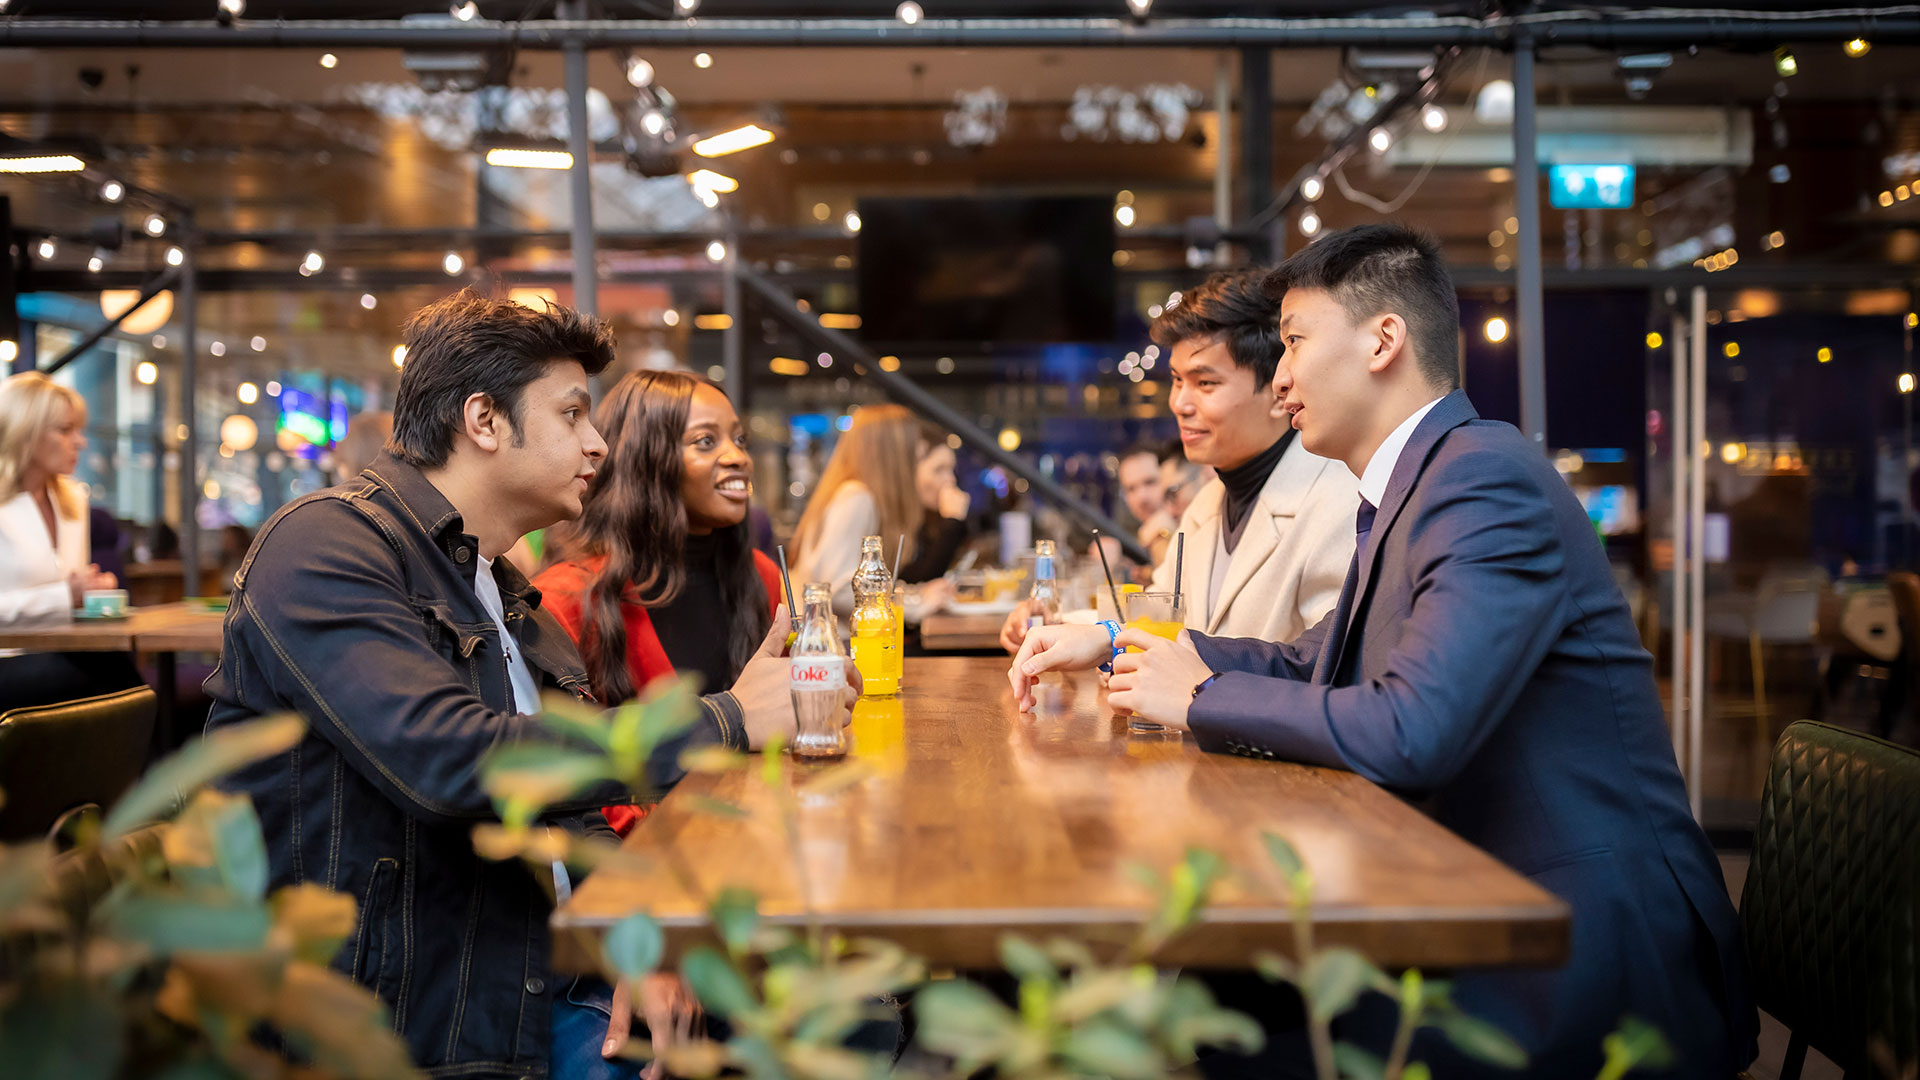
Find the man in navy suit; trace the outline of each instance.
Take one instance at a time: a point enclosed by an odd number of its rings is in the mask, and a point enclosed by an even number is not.
[[[1289,646],[1184,632],[1176,642],[1125,630],[1116,641],[1145,651],[1115,655],[1108,628],[1051,626],[1031,632],[1009,672],[1017,700],[1031,708],[1033,678],[1044,671],[1087,668],[1112,658],[1111,703],[1190,733],[1204,750],[1350,769],[1417,801],[1441,823],[1558,895],[1572,907],[1571,958],[1560,971],[1465,974],[1455,984],[1459,1005],[1513,1034],[1532,1054],[1529,1077],[1592,1076],[1600,1066],[1602,1037],[1629,1013],[1659,1026],[1680,1056],[1673,1076],[1729,1078],[1755,1057],[1756,1015],[1747,992],[1738,923],[1710,844],[1691,816],[1646,653],[1584,510],[1542,454],[1509,425],[1480,419],[1458,386],[1458,308],[1452,281],[1432,239],[1395,225],[1368,225],[1328,236],[1275,271],[1268,288],[1284,293],[1279,326],[1286,351],[1274,378],[1304,447],[1345,463],[1361,479],[1356,556],[1335,611]],[[1484,1075],[1435,1045],[1421,1047],[1440,1075]]]

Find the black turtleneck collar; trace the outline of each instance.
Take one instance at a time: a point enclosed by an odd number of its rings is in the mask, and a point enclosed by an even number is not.
[[[1290,426],[1271,446],[1238,467],[1216,471],[1225,488],[1223,514],[1226,534],[1236,543],[1249,510],[1258,497],[1294,436],[1296,431]]]

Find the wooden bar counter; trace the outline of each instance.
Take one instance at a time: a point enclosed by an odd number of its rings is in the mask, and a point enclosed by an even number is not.
[[[1213,849],[1238,872],[1217,886],[1201,923],[1158,954],[1164,964],[1245,968],[1258,948],[1290,951],[1289,913],[1282,883],[1264,851],[1262,830],[1287,836],[1315,873],[1318,940],[1360,948],[1382,965],[1439,968],[1558,965],[1568,954],[1569,916],[1565,904],[1366,780],[1348,772],[1201,753],[1190,739],[1133,735],[1109,710],[1093,673],[1048,679],[1039,712],[1022,716],[1013,705],[1003,658],[910,658],[900,698],[862,701],[854,719],[855,759],[867,760],[874,772],[842,791],[799,796],[800,856],[823,923],[849,935],[893,939],[937,966],[994,968],[1000,934],[1075,935],[1094,943],[1128,941],[1151,908],[1151,897],[1126,871],[1137,860],[1165,874],[1191,845]],[[773,794],[755,776],[732,772],[689,777],[634,829],[628,849],[679,861],[708,896],[729,884],[753,889],[771,922],[803,926],[805,908]],[[666,871],[637,873],[608,869],[590,876],[553,917],[557,962],[576,971],[592,965],[600,933],[629,913],[647,910],[665,925],[669,954],[710,937],[702,899],[689,897]],[[702,813],[692,805],[701,794],[739,804],[753,815],[741,821]],[[818,767],[790,770],[801,785]]]

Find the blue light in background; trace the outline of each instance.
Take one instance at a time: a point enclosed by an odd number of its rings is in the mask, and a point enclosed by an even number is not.
[[[1618,209],[1632,207],[1635,199],[1635,166],[1628,164],[1557,164],[1549,167],[1550,206],[1561,209]]]

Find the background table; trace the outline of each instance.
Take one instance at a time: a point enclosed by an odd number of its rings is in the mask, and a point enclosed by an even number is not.
[[[920,640],[922,649],[933,651],[958,650],[1000,650],[999,635],[1005,619],[1005,614],[981,615],[934,614],[925,616],[920,623]]]
[[[997,968],[996,940],[1006,931],[1120,942],[1131,937],[1153,902],[1126,869],[1137,860],[1165,872],[1194,844],[1218,851],[1241,876],[1218,886],[1201,924],[1159,954],[1169,964],[1246,968],[1256,948],[1289,948],[1289,914],[1281,881],[1264,853],[1262,830],[1283,834],[1298,848],[1316,876],[1319,940],[1359,947],[1383,965],[1440,968],[1559,964],[1568,952],[1569,915],[1564,903],[1354,773],[1202,753],[1190,740],[1129,735],[1090,673],[1043,684],[1042,711],[1026,716],[1014,710],[1002,658],[910,658],[900,699],[862,702],[854,717],[855,756],[871,763],[875,774],[836,794],[800,796],[801,850],[817,909],[831,928],[896,940],[939,966]],[[743,772],[688,777],[626,841],[630,850],[679,860],[708,895],[729,884],[754,889],[771,921],[803,926],[804,907],[771,792]],[[671,953],[708,937],[701,898],[686,895],[667,872],[636,873],[608,868],[589,877],[553,917],[558,962],[579,969],[592,963],[600,933],[627,914],[645,909],[663,922]],[[732,801],[752,812],[748,821],[703,815],[691,805],[701,795]],[[801,782],[818,767],[794,769]]]
[[[156,751],[170,750],[179,740],[174,728],[174,713],[178,698],[177,654],[181,652],[220,652],[226,610],[211,610],[179,603],[131,609],[125,620],[82,620],[39,628],[0,628],[0,649],[18,649],[30,652],[136,652],[153,655],[156,663],[158,708],[154,735]]]

